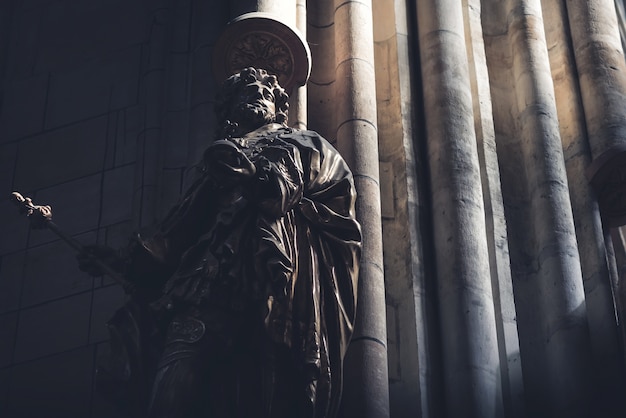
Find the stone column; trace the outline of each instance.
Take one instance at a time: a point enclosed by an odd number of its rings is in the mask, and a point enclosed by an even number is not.
[[[625,227],[613,228],[606,232],[605,239],[610,270],[612,284],[614,291],[615,304],[618,313],[621,347],[626,347],[626,325],[624,321],[626,302],[626,240]],[[626,361],[626,352],[622,351],[622,358]]]
[[[290,97],[289,124],[291,126],[298,129],[307,129],[307,86],[295,87]],[[306,6],[306,0],[296,0],[296,6],[295,27],[306,40],[307,13]]]
[[[334,0],[320,0],[315,2],[310,2],[307,6],[307,39],[310,45],[313,65],[308,83],[308,126],[319,133],[333,143],[335,143],[336,113],[333,108],[335,101],[335,70],[336,66],[335,53],[335,30],[334,17],[335,11]]]
[[[599,203],[604,216],[604,222],[616,225],[626,224],[626,111],[626,63],[621,43],[614,0],[570,0],[567,4],[570,28],[583,103],[588,136],[593,160],[588,172],[591,181],[598,194]]]
[[[621,351],[611,281],[612,272],[609,268],[613,260],[605,244],[605,235],[596,196],[586,178],[586,170],[591,162],[591,153],[586,133],[585,116],[581,100],[578,77],[573,52],[571,46],[566,2],[542,2],[544,25],[552,75],[565,163],[569,185],[569,192],[576,231],[585,295],[586,310],[593,358],[593,372],[594,376],[593,395],[597,405],[594,412],[597,416],[612,416],[609,410],[618,408],[626,388],[622,349]]]
[[[383,268],[382,237],[377,124],[372,12],[370,0],[348,2],[337,0],[335,4],[335,50],[336,64],[335,77],[337,124],[336,145],[352,169],[357,190],[357,216],[363,230],[363,248],[360,270],[356,326],[345,361],[342,412],[342,417],[384,418],[389,416],[388,376],[387,360],[384,275]]]
[[[482,9],[481,0],[462,0],[465,23],[465,32],[469,63],[470,81],[472,89],[474,122],[481,173],[486,225],[486,237],[489,256],[494,308],[499,351],[502,399],[505,416],[509,418],[526,417],[523,402],[524,396],[516,313],[513,289],[507,229],[500,177],[500,167],[498,161],[493,109],[491,99],[490,75],[488,71],[485,49],[485,39],[483,35],[482,19],[483,13],[491,13],[491,9]]]
[[[502,415],[498,345],[490,272],[480,171],[474,125],[473,107],[461,1],[456,0],[417,1],[417,10],[427,139],[428,161],[430,168],[433,225],[435,241],[439,304],[443,353],[445,408],[448,417],[494,417]]]
[[[230,4],[231,16],[231,20],[243,14],[251,12],[260,12],[272,14],[276,16],[282,21],[290,26],[295,27],[296,23],[296,1],[292,0],[231,0]]]
[[[540,0],[510,0],[505,6],[507,47],[511,54],[510,82],[514,93],[511,105],[514,125],[510,134],[516,144],[516,154],[505,157],[522,168],[519,172],[511,173],[510,184],[519,185],[517,190],[519,197],[509,208],[520,216],[516,221],[523,225],[512,237],[515,242],[515,259],[512,252],[515,297],[517,305],[519,335],[528,415],[535,417],[589,417],[590,369],[591,355],[584,288],[561,138],[553,83]]]

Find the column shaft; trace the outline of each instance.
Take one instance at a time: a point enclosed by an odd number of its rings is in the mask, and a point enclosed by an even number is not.
[[[509,0],[505,5],[506,26],[503,45],[510,57],[507,62],[510,69],[508,83],[514,94],[508,94],[499,105],[509,106],[509,120],[500,121],[501,138],[508,153],[501,156],[502,165],[507,171],[507,198],[505,202],[511,218],[510,243],[521,355],[528,415],[536,417],[586,417],[589,413],[590,346],[584,290],[561,139],[551,71],[540,0]],[[503,59],[498,54],[493,59]]]
[[[454,0],[418,1],[417,10],[424,93],[428,156],[430,171],[440,312],[442,332],[445,401],[448,417],[498,417],[502,410],[498,349],[486,233],[484,207],[475,131],[472,99],[461,2]]]
[[[495,136],[490,80],[485,52],[485,39],[483,35],[482,22],[483,11],[480,0],[463,0],[465,27],[473,101],[474,122],[481,173],[486,224],[486,237],[489,254],[492,287],[500,361],[501,386],[504,415],[510,418],[520,418],[525,416],[523,401],[524,397],[518,333],[510,263],[508,239]],[[486,13],[492,13],[487,8]]]
[[[586,133],[584,111],[582,106],[574,56],[574,52],[571,48],[567,11],[565,2],[542,2],[543,16],[556,102],[573,214],[580,258],[593,359],[594,386],[594,398],[598,400],[595,412],[598,416],[611,416],[610,409],[621,408],[620,400],[625,389],[623,359],[620,346],[610,275],[605,238],[596,196],[586,178],[586,170],[591,162],[591,153]]]
[[[298,129],[307,129],[307,85],[294,88],[294,89],[290,96],[289,125]],[[296,6],[295,27],[306,40],[307,13],[306,6],[306,0],[296,0]]]
[[[589,169],[588,174],[597,192],[605,223],[622,224],[626,223],[626,112],[626,63],[621,43],[614,0],[573,0],[567,2],[567,6],[573,46],[584,109],[586,125],[593,161]]]
[[[292,27],[296,27],[296,1],[292,0],[231,0],[230,4],[231,16],[231,20],[243,14],[251,12],[260,12],[272,14],[285,23]]]
[[[307,88],[308,102],[307,123],[310,128],[316,131],[333,143],[336,141],[336,112],[334,108],[336,90],[335,85],[335,70],[336,66],[335,49],[334,0],[318,0],[307,5],[307,38],[311,51],[313,65]]]
[[[376,119],[376,101],[371,0],[355,2],[335,1],[335,46],[336,62],[335,77],[337,121],[337,147],[348,162],[353,172],[357,191],[356,211],[363,230],[363,249],[360,270],[356,326],[345,362],[345,377],[342,417],[384,418],[389,416],[388,378],[386,340],[385,298],[383,264],[377,126]]]

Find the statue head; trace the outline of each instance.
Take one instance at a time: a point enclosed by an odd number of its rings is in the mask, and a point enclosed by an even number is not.
[[[279,84],[276,76],[268,74],[265,70],[250,67],[244,69],[228,78],[223,84],[221,89],[216,98],[215,110],[219,125],[219,134],[223,137],[247,133],[269,123],[286,124],[288,111],[288,96],[284,90]]]

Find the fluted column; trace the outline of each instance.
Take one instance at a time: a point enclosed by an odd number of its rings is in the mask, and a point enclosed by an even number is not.
[[[442,334],[445,402],[447,417],[500,417],[502,407],[496,327],[491,285],[482,190],[472,106],[472,99],[461,2],[457,0],[418,1],[417,9],[423,85],[428,155],[430,170],[439,302]]]
[[[626,223],[626,111],[626,64],[620,38],[614,0],[572,0],[567,2],[567,8],[575,57],[583,103],[588,136],[593,160],[588,174],[597,192],[605,223],[620,224]]]
[[[389,416],[388,380],[386,338],[385,299],[383,263],[377,125],[372,13],[371,0],[355,1],[337,1],[335,3],[335,47],[336,61],[335,78],[337,121],[337,148],[347,160],[353,172],[357,191],[356,211],[363,233],[363,249],[360,269],[356,326],[345,360],[342,417],[383,418]]]

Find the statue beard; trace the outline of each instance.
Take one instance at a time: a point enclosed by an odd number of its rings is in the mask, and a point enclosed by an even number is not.
[[[255,129],[274,122],[276,118],[275,114],[268,109],[267,106],[256,103],[244,103],[237,107],[235,112],[234,112],[237,117],[233,118],[238,122],[239,126],[243,126]]]

